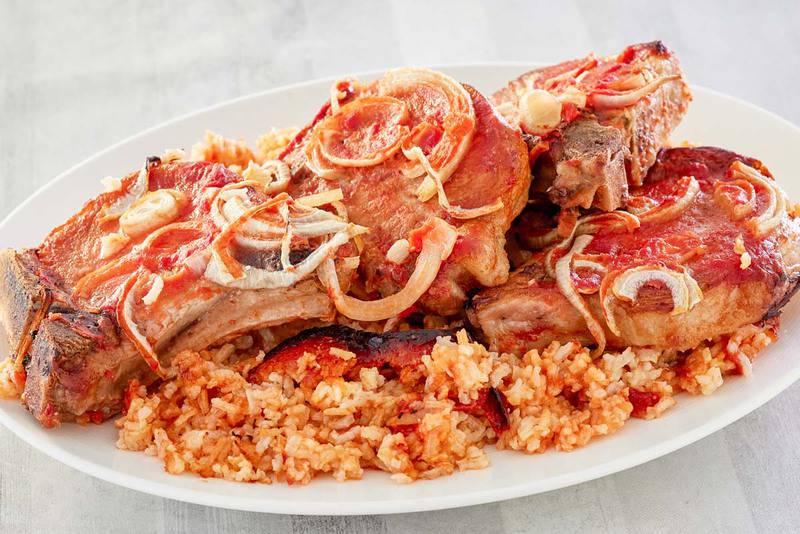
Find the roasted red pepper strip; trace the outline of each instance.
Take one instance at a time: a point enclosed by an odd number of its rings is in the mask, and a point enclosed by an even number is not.
[[[285,373],[293,370],[298,359],[306,352],[315,354],[319,369],[309,370],[303,381],[305,386],[314,387],[320,380],[333,377],[343,377],[349,380],[358,380],[360,368],[378,368],[383,375],[397,378],[406,385],[419,385],[422,378],[417,372],[422,356],[430,353],[439,336],[452,337],[453,331],[423,329],[379,334],[358,330],[339,325],[309,329],[283,342],[269,352],[262,363],[250,372],[248,380],[254,383],[262,382],[273,372]],[[499,393],[490,387],[481,392],[477,400],[469,404],[457,404],[456,409],[477,415],[484,415],[494,430],[499,434],[508,428],[507,412]],[[345,360],[328,352],[332,347],[355,353],[355,358]]]

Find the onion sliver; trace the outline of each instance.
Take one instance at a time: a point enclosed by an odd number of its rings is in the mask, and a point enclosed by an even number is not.
[[[429,289],[436,277],[442,264],[451,253],[458,234],[454,228],[439,218],[433,218],[431,229],[422,237],[422,247],[416,262],[415,268],[404,288],[392,295],[375,301],[364,301],[344,294],[340,287],[333,262],[330,259],[323,263],[318,272],[321,281],[328,289],[329,294],[339,312],[349,318],[358,321],[378,321],[391,318],[411,307]]]
[[[588,102],[596,109],[616,109],[628,107],[633,105],[643,98],[649,95],[666,83],[673,81],[677,81],[682,78],[678,75],[671,75],[658,78],[635,90],[623,92],[610,91],[600,92],[595,92],[589,95]]]
[[[585,216],[578,219],[571,232],[566,238],[547,252],[545,256],[545,270],[551,278],[555,278],[555,273],[554,260],[556,253],[563,251],[572,245],[573,240],[576,236],[585,235],[591,235],[597,233],[602,230],[609,231],[614,231],[622,227],[629,232],[633,231],[639,228],[641,223],[636,215],[623,211],[609,212]],[[551,231],[557,234],[557,229]]]
[[[262,184],[264,192],[268,194],[274,194],[284,192],[288,186],[291,180],[291,172],[288,165],[284,162],[280,160],[268,160],[259,165],[251,161],[243,172],[242,176],[245,181],[255,181]]]
[[[161,366],[151,344],[147,339],[139,330],[132,318],[134,295],[143,277],[141,271],[137,271],[130,276],[126,281],[116,307],[116,315],[117,321],[121,329],[130,340],[153,372],[157,373],[162,378],[167,375]]]
[[[149,290],[142,299],[142,301],[145,305],[149,306],[155,303],[160,295],[164,287],[164,281],[161,276],[156,274],[153,278],[152,284]]]
[[[214,282],[224,286],[245,289],[258,289],[290,286],[313,273],[323,260],[333,255],[339,247],[355,236],[365,232],[366,228],[346,222],[344,228],[338,219],[329,221],[330,226],[329,231],[321,234],[326,235],[333,233],[332,237],[321,245],[297,265],[289,265],[289,248],[291,240],[291,223],[289,197],[285,193],[250,209],[222,230],[211,246],[212,256],[205,272],[205,277]],[[289,222],[286,233],[278,243],[281,253],[281,262],[285,269],[280,271],[271,271],[242,265],[232,257],[228,249],[232,240],[236,237],[239,227],[248,220],[266,210],[276,210]],[[302,208],[307,210],[321,211],[311,208]],[[309,220],[316,219],[309,214]],[[335,218],[333,214],[329,216]]]
[[[762,237],[770,233],[780,224],[781,220],[786,213],[786,196],[780,187],[773,181],[768,179],[756,169],[739,161],[735,161],[730,167],[731,175],[741,178],[766,191],[768,202],[766,207],[761,214],[747,221],[747,225],[756,237]]]
[[[357,230],[349,229],[337,233],[329,240],[315,250],[301,262],[295,265],[291,266],[291,270],[270,271],[249,266],[240,266],[241,274],[238,278],[232,275],[221,255],[215,249],[212,253],[212,258],[205,272],[205,277],[210,280],[223,286],[244,289],[260,289],[289,287],[312,274],[324,261],[332,256],[338,248],[348,242]]]
[[[448,214],[457,219],[470,219],[479,217],[500,210],[504,205],[502,200],[498,199],[494,202],[490,204],[475,208],[465,208],[458,206],[453,206],[447,197],[444,189],[444,185],[437,171],[433,169],[425,155],[419,147],[414,147],[410,149],[404,149],[403,152],[409,159],[418,161],[423,167],[435,183],[438,196],[438,203]]]
[[[316,207],[328,204],[332,204],[334,202],[342,201],[344,197],[341,189],[338,188],[302,197],[295,199],[298,203],[308,207]]]
[[[582,252],[594,238],[590,235],[583,235],[576,238],[572,247],[565,255],[556,262],[555,271],[556,283],[562,294],[586,321],[587,327],[597,343],[597,346],[591,354],[595,355],[603,354],[606,343],[606,337],[603,327],[590,311],[586,303],[573,285],[571,275],[571,267],[573,256]]]

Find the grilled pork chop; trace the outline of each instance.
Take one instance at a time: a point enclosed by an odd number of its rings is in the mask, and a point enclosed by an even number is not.
[[[480,93],[441,74],[423,69],[398,69],[365,87],[345,82],[336,86],[331,103],[326,103],[313,120],[287,148],[281,158],[291,166],[293,177],[288,191],[296,197],[338,188],[343,192],[342,203],[351,221],[370,229],[364,237],[360,269],[364,295],[394,295],[410,281],[417,256],[413,241],[426,232],[432,218],[440,218],[455,227],[458,236],[454,248],[442,265],[435,280],[416,303],[422,309],[444,315],[461,314],[468,291],[480,286],[495,286],[507,280],[509,265],[504,249],[505,233],[526,202],[530,179],[526,150],[521,135],[507,124]],[[399,260],[390,261],[386,255],[399,240],[412,241],[409,255],[407,245]]]
[[[599,59],[590,56],[531,71],[512,81],[491,98],[500,111],[531,136],[531,159],[535,162],[533,191],[547,194],[552,202],[564,208],[593,207],[608,211],[624,206],[629,185],[640,185],[648,169],[655,160],[658,150],[667,144],[669,135],[683,116],[691,97],[676,59],[660,41],[629,46],[618,55]]]
[[[163,372],[162,365],[181,349],[200,349],[243,332],[302,319],[332,319],[333,307],[327,296],[310,277],[321,259],[355,251],[348,242],[356,227],[326,211],[304,206],[258,182],[245,182],[223,165],[205,162],[162,163],[158,158],[149,161],[141,171],[123,179],[118,188],[89,201],[78,214],[51,232],[37,249],[19,252],[11,250],[0,251],[0,319],[16,359],[15,378],[27,407],[46,427],[87,415],[94,420],[111,416],[120,409],[126,384],[133,379],[146,384]]]
[[[503,286],[487,289],[474,296],[468,316],[493,349],[516,352],[547,346],[550,342],[574,340],[603,347],[649,346],[659,348],[689,349],[703,341],[777,314],[797,288],[800,269],[800,224],[769,172],[759,161],[717,148],[677,148],[662,151],[642,186],[632,188],[628,212],[605,213],[579,219],[568,237],[551,248],[538,253]]]

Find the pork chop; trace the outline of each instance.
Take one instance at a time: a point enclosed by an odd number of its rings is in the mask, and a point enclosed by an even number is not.
[[[15,359],[15,377],[24,404],[46,427],[85,416],[95,419],[107,418],[121,409],[126,384],[133,379],[145,384],[153,381],[176,352],[185,349],[197,350],[252,330],[307,319],[332,320],[333,307],[327,295],[311,277],[321,259],[355,250],[348,242],[357,227],[324,210],[300,205],[284,194],[272,195],[263,184],[245,181],[222,165],[206,162],[165,162],[149,159],[142,170],[123,179],[116,189],[91,200],[67,222],[53,230],[37,249],[19,252],[8,249],[0,252],[0,316]],[[269,232],[280,231],[277,239]]]
[[[719,148],[671,148],[661,152],[642,186],[632,188],[628,211],[589,216],[578,221],[569,237],[549,249],[536,253],[529,263],[511,275],[508,284],[480,292],[473,299],[468,317],[493,349],[516,352],[543,347],[554,341],[574,340],[603,347],[645,346],[659,348],[690,349],[703,341],[775,315],[797,289],[800,266],[800,222],[767,169],[758,161]]]
[[[660,41],[629,46],[618,55],[597,59],[593,55],[534,70],[524,74],[493,95],[492,99],[504,115],[531,135],[532,157],[535,161],[533,190],[547,193],[551,201],[565,208],[598,208],[607,212],[623,206],[630,185],[640,185],[658,150],[666,145],[671,131],[676,127],[686,110],[691,97],[676,58]]]
[[[326,103],[313,120],[287,148],[282,157],[292,168],[291,194],[296,197],[340,188],[343,195],[342,203],[351,221],[370,229],[363,239],[360,270],[365,295],[392,296],[407,284],[415,268],[416,251],[398,261],[387,260],[387,253],[398,240],[414,240],[409,236],[437,217],[454,226],[459,236],[450,256],[444,261],[434,282],[416,303],[421,309],[447,316],[461,313],[469,291],[477,287],[499,285],[508,278],[509,264],[504,249],[505,233],[526,202],[530,176],[525,145],[519,132],[509,126],[478,91],[441,74],[423,69],[398,69],[367,86],[341,84],[333,91],[339,95],[330,103]]]

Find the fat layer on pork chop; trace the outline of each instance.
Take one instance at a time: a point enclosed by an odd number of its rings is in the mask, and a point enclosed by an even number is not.
[[[550,342],[574,340],[603,347],[644,346],[688,350],[703,341],[777,314],[797,288],[800,263],[800,226],[787,199],[761,162],[719,148],[671,148],[661,152],[642,186],[632,188],[627,211],[586,216],[575,223],[567,238],[550,248],[537,253],[502,286],[481,291],[472,300],[469,318],[493,349],[516,352],[547,346]]]
[[[552,202],[564,208],[595,208],[610,211],[624,206],[629,186],[640,185],[659,150],[667,144],[670,132],[676,127],[686,110],[691,97],[676,58],[660,41],[629,46],[618,55],[595,59],[593,55],[530,71],[514,80],[493,95],[492,100],[501,112],[528,134],[534,173],[533,191],[546,194]]]
[[[509,264],[504,248],[505,232],[526,203],[530,175],[525,144],[519,132],[507,124],[480,92],[439,73],[423,69],[397,69],[367,86],[345,81],[333,88],[333,97],[281,156],[292,168],[291,195],[300,196],[340,189],[342,194],[341,205],[353,222],[370,229],[363,237],[360,271],[364,298],[393,296],[408,284],[419,261],[415,243],[435,219],[441,219],[456,229],[457,239],[431,286],[420,288],[425,292],[415,305],[426,311],[447,315],[461,313],[469,291],[477,287],[499,285],[508,278]],[[392,308],[395,314],[405,311]]]

